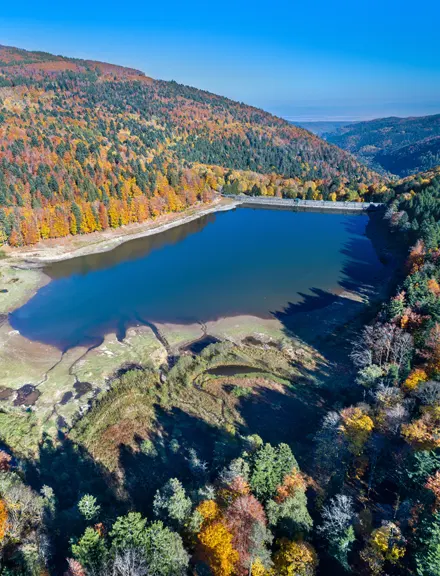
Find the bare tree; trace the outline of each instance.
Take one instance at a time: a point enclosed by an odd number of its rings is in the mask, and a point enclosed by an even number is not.
[[[335,535],[344,532],[351,524],[354,518],[354,510],[352,498],[345,495],[340,494],[331,499],[329,505],[323,507],[322,516],[323,520],[322,524],[317,530],[325,535]]]
[[[372,364],[383,366],[387,364],[395,364],[400,368],[411,353],[413,346],[413,340],[410,334],[405,331],[394,324],[388,323],[383,324],[378,322],[375,324],[365,327],[361,335],[354,344],[351,354],[351,358],[354,364],[359,368],[364,368]]]
[[[188,451],[187,461],[191,470],[195,475],[199,477],[203,477],[203,478],[207,476],[208,466],[207,462],[201,460],[198,455],[196,450],[194,448],[190,448]]]
[[[397,404],[397,405],[387,409],[385,411],[386,427],[392,434],[397,435],[400,431],[401,425],[409,421],[409,412],[406,407],[402,404]]]
[[[397,387],[387,385],[380,382],[376,389],[372,395],[378,408],[381,412],[384,419],[383,424],[387,432],[395,435],[399,433],[401,425],[407,422],[409,418],[409,412],[407,402],[401,389]]]
[[[373,364],[373,348],[372,327],[367,325],[361,335],[354,343],[353,348],[350,355],[352,361],[357,368],[364,368]]]
[[[382,382],[378,384],[378,385],[375,391],[371,394],[375,402],[379,407],[384,406],[393,406],[399,403],[402,403],[404,399],[404,395],[401,389],[397,387],[387,385]]]
[[[341,418],[339,412],[331,411],[325,415],[322,426],[315,438],[316,445],[315,454],[315,473],[321,484],[325,485],[333,479],[341,484],[343,480],[345,469],[345,458],[347,454],[347,448],[340,431]]]
[[[392,348],[392,363],[396,364],[400,369],[405,363],[408,359],[413,349],[413,339],[411,335],[403,330],[397,327],[396,326],[393,337]]]
[[[9,488],[5,496],[5,499],[8,506],[8,534],[10,538],[19,540],[23,531],[31,527],[39,525],[41,521],[43,512],[42,499],[38,496],[27,486],[18,483]]]
[[[318,530],[327,540],[329,544],[329,553],[333,556],[347,569],[349,568],[348,561],[348,556],[355,538],[353,527],[353,522],[355,517],[355,513],[352,498],[342,494],[339,494],[330,501],[329,505],[324,507],[322,513],[323,521]]]
[[[440,382],[436,381],[428,381],[420,384],[414,393],[417,398],[425,405],[432,405],[430,406],[440,405]]]
[[[231,461],[227,467],[223,468],[219,475],[219,479],[220,483],[229,486],[237,477],[241,477],[247,481],[248,481],[250,472],[250,468],[248,463],[242,458],[238,458]]]
[[[111,576],[151,576],[144,556],[141,550],[134,548],[130,548],[117,553],[113,562]]]

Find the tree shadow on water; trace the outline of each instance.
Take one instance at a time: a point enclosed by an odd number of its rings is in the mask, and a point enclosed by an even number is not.
[[[314,348],[331,363],[342,361],[344,355],[350,347],[353,335],[346,329],[347,323],[357,317],[366,309],[362,301],[352,299],[317,288],[311,288],[309,293],[299,293],[303,300],[295,303],[291,302],[282,310],[273,312],[273,316],[281,322],[287,336],[298,338],[308,345]]]
[[[342,247],[341,252],[346,258],[341,271],[341,277],[339,284],[343,289],[366,295],[372,295],[377,289],[380,284],[389,274],[387,267],[379,259],[370,240],[365,236],[353,236]]]
[[[287,335],[297,337],[315,348],[331,361],[341,362],[349,350],[356,332],[368,318],[368,310],[367,301],[373,301],[390,281],[392,266],[385,266],[380,260],[369,238],[359,227],[357,223],[347,221],[350,236],[341,249],[341,253],[344,257],[337,286],[333,292],[312,286],[307,293],[298,293],[302,300],[296,303],[291,302],[282,310],[271,313],[283,324]],[[363,322],[352,322],[361,318]],[[370,309],[374,314],[374,306]]]

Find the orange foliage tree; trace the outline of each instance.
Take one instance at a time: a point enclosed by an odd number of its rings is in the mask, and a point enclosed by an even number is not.
[[[290,497],[294,497],[298,490],[304,492],[307,487],[307,482],[304,476],[299,469],[294,468],[291,473],[285,476],[284,480],[282,485],[277,488],[277,494],[274,500],[278,503],[281,503]]]
[[[438,469],[433,476],[428,477],[427,481],[425,485],[425,488],[431,491],[433,495],[435,500],[434,505],[434,511],[438,510],[440,507],[440,472]]]
[[[262,505],[252,494],[244,494],[236,498],[228,507],[224,515],[226,524],[232,535],[232,544],[234,548],[238,553],[238,568],[237,572],[245,576],[249,573],[249,566],[254,559],[253,547],[254,545],[254,531],[257,525],[259,524],[265,527],[267,523],[266,516]]]
[[[407,265],[410,275],[420,269],[424,262],[426,252],[424,244],[422,240],[419,240],[416,244],[411,250],[408,257],[407,261]]]
[[[0,499],[0,541],[1,543],[4,539],[6,534],[8,521],[8,514],[6,505],[3,499]]]

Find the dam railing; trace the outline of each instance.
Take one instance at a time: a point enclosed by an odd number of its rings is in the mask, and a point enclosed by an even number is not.
[[[367,202],[354,202],[314,200],[291,199],[272,197],[248,196],[244,195],[222,195],[226,198],[229,198],[242,204],[252,205],[283,206],[293,208],[335,210],[364,211],[375,211],[381,207],[383,203]]]

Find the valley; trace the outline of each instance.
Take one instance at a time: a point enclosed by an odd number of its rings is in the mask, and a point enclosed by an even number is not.
[[[5,576],[317,576],[355,574],[362,576],[438,576],[440,570],[440,168],[436,147],[438,116],[341,124],[327,122],[329,142],[264,110],[177,82],[152,79],[139,69],[0,45],[0,575]]]
[[[402,118],[393,117],[361,122],[351,123],[329,131],[323,136],[329,141],[356,155],[358,159],[376,171],[400,177],[404,177],[434,168],[440,163],[440,114],[429,116]]]

